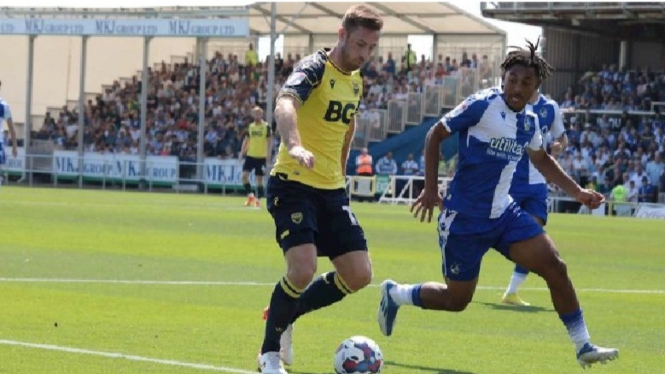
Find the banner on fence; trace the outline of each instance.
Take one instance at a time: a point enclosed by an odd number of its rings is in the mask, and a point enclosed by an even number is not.
[[[233,188],[242,186],[242,169],[244,160],[240,159],[227,159],[205,158],[204,163],[204,182],[210,187],[220,187],[224,186]],[[254,173],[250,173],[250,183],[255,186],[255,178]],[[269,170],[266,168],[265,172],[264,183],[266,182],[269,175]]]
[[[6,160],[5,165],[2,166],[2,169],[11,175],[21,175],[25,169],[25,149],[22,147],[17,148],[17,157],[12,157],[12,150],[11,146],[7,145],[5,147]]]
[[[56,177],[74,178],[82,175],[85,180],[98,180],[136,182],[143,179],[149,182],[172,184],[178,180],[178,158],[173,156],[146,156],[146,174],[145,178],[141,178],[140,156],[134,155],[86,153],[83,160],[83,169],[79,171],[78,153],[74,151],[53,151],[53,172]]]
[[[665,206],[659,205],[639,204],[635,212],[635,217],[638,218],[663,219],[665,219]]]

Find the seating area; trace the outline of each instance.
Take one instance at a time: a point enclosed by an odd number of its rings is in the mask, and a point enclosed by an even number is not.
[[[662,160],[665,149],[665,123],[658,111],[665,106],[665,72],[656,73],[649,69],[618,69],[616,65],[604,65],[600,71],[590,70],[581,77],[575,87],[570,87],[559,99],[571,144],[558,160],[565,170],[583,184],[593,183],[598,189],[607,193],[615,185],[633,180],[639,189],[641,177],[645,172],[654,186],[661,184]],[[438,54],[436,62],[409,58],[394,58],[390,53],[368,62],[362,69],[365,80],[364,91],[353,148],[359,149],[404,131],[407,126],[420,124],[425,117],[438,117],[443,109],[454,107],[464,98],[477,90],[497,84],[496,71],[485,56],[463,54],[459,60]],[[207,63],[204,156],[224,159],[237,157],[246,127],[251,122],[250,109],[256,105],[264,106],[267,95],[267,66],[261,62],[253,63],[235,54],[218,52]],[[147,154],[177,156],[183,161],[195,161],[197,155],[199,71],[192,55],[157,64],[149,69],[147,139]],[[86,152],[138,154],[140,133],[140,73],[130,78],[122,78],[103,88],[103,93],[89,96],[84,115],[84,146]],[[34,139],[53,142],[55,149],[77,149],[78,123],[77,102],[73,101],[59,109],[49,111],[43,118],[43,123],[33,135]],[[277,54],[275,93],[280,88],[301,56],[289,53],[283,58]]]
[[[358,149],[367,146],[370,141],[381,141],[391,134],[401,133],[407,125],[418,125],[425,116],[439,116],[442,107],[452,107],[463,97],[483,86],[491,85],[492,70],[486,56],[480,59],[474,53],[469,59],[465,52],[459,61],[439,55],[437,63],[423,60],[407,65],[404,59],[397,61],[389,53],[385,59],[381,55],[362,68],[365,78],[364,94],[357,123],[358,128],[353,147]],[[253,65],[237,54],[217,52],[213,58],[207,61],[204,152],[207,157],[234,158],[239,151],[246,126],[251,120],[249,110],[256,105],[264,106],[267,95],[267,67],[261,61]],[[189,159],[196,155],[198,115],[199,69],[192,55],[157,64],[149,69],[147,137],[147,154],[152,155],[171,155]],[[139,150],[140,126],[140,72],[130,78],[121,78],[102,88],[102,94],[89,94],[84,115],[84,146],[86,152],[137,154]],[[78,102],[71,101],[62,107],[49,110],[43,117],[33,116],[35,125],[34,139],[52,141],[56,149],[76,149],[78,136]],[[276,60],[276,93],[302,56],[288,53],[283,59],[278,53]]]
[[[604,65],[602,70],[597,72],[590,71],[580,78],[577,87],[568,87],[561,105],[570,145],[558,160],[564,169],[578,181],[584,185],[590,185],[609,195],[616,184],[624,184],[629,191],[638,191],[645,181],[665,192],[665,177],[663,173],[663,160],[665,153],[665,122],[660,112],[665,106],[665,72],[654,73],[650,68],[633,70],[623,69],[619,71],[615,65]],[[636,203],[640,197],[636,194],[632,197]],[[651,198],[648,202],[654,202],[655,198]]]

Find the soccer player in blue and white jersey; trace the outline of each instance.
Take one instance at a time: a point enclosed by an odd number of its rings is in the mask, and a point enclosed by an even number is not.
[[[618,358],[618,349],[604,348],[591,344],[583,314],[565,264],[559,255],[552,241],[535,221],[517,205],[509,193],[515,169],[524,152],[528,152],[531,161],[548,180],[556,184],[582,204],[595,209],[605,200],[601,194],[581,187],[562,170],[557,163],[542,147],[542,139],[537,117],[525,110],[526,105],[543,80],[549,77],[554,69],[536,52],[537,44],[528,43],[529,48],[510,51],[501,66],[504,80],[504,89],[493,88],[481,91],[471,96],[431,128],[426,137],[426,163],[425,188],[412,207],[420,221],[430,221],[435,207],[439,207],[439,241],[443,257],[442,268],[447,284],[434,282],[409,285],[387,280],[382,283],[378,320],[383,335],[391,335],[399,307],[403,305],[412,305],[425,309],[462,312],[470,302],[477,285],[482,257],[490,248],[494,248],[506,257],[544,278],[550,290],[553,305],[576,347],[577,362],[583,366]],[[445,198],[445,211],[437,183],[437,166],[441,142],[455,132],[460,134],[459,159],[456,173]]]
[[[6,158],[4,137],[4,133],[2,130],[3,125],[6,120],[7,124],[12,143],[12,156],[17,158],[17,143],[15,129],[13,123],[10,106],[4,99],[0,98],[0,184],[2,186],[3,178],[1,170],[2,166],[6,163]],[[0,84],[1,87],[1,81]]]
[[[532,216],[541,226],[545,226],[547,219],[547,199],[548,191],[546,179],[537,169],[529,159],[526,153],[518,163],[513,179],[512,185],[509,193],[521,209]],[[551,143],[551,153],[555,158],[560,151],[566,147],[568,142],[559,106],[555,101],[548,98],[536,91],[525,109],[537,116],[539,121],[539,125],[544,143],[551,137],[555,140]],[[502,298],[502,302],[510,305],[527,306],[530,305],[517,295],[518,289],[525,280],[529,272],[526,268],[516,264],[507,289]]]

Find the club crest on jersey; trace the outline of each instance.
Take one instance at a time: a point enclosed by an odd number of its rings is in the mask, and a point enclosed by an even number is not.
[[[546,108],[544,106],[540,111],[539,113],[540,117],[544,119],[546,118],[548,113]]]
[[[531,127],[531,121],[532,121],[531,117],[527,116],[526,117],[524,123],[524,127],[525,131],[529,131]]]
[[[303,218],[303,214],[301,212],[291,213],[291,218],[294,224],[299,224],[301,223]]]
[[[354,82],[356,81],[352,82],[353,92],[354,90],[354,95],[357,96],[359,95],[359,86],[358,82]]]

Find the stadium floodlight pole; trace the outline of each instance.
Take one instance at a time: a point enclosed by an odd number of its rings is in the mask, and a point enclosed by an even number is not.
[[[204,155],[204,137],[205,115],[206,93],[207,51],[207,46],[208,38],[199,38],[199,63],[199,94],[198,117],[198,128],[197,151],[197,156],[196,160],[197,166],[197,177],[198,181],[202,181],[204,176],[203,174],[204,168],[203,169]]]
[[[32,98],[33,88],[34,66],[34,47],[36,35],[29,35],[28,38],[27,74],[26,81],[26,98],[25,109],[24,132],[24,145],[25,155],[23,173],[21,180],[25,180],[27,170],[29,177],[29,185],[32,185],[33,169],[33,157],[29,153],[31,141],[32,121]]]
[[[140,188],[144,188],[146,181],[147,174],[146,159],[146,145],[147,141],[146,137],[147,129],[147,100],[148,82],[149,78],[148,74],[148,70],[149,48],[152,37],[144,37],[143,58],[143,64],[141,80],[140,117],[140,171],[141,181]]]
[[[87,64],[87,49],[89,36],[81,36],[81,44],[80,71],[79,89],[78,112],[78,125],[77,144],[78,152],[78,170],[80,171],[78,180],[80,189],[83,185],[83,170],[84,146],[83,142],[84,138],[85,101],[86,97],[85,92],[85,83]]]
[[[277,38],[276,29],[276,3],[272,1],[271,6],[270,33],[270,55],[267,59],[268,67],[267,94],[266,99],[266,120],[269,126],[272,127],[273,119],[274,98],[275,76],[275,61],[274,57],[275,51],[275,43]]]

